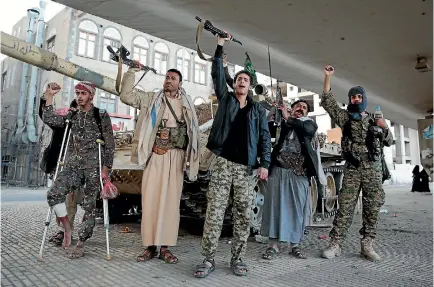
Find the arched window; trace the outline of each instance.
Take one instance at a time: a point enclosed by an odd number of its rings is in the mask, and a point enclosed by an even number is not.
[[[108,47],[110,45],[116,52],[116,49],[120,47],[121,39],[121,35],[120,33],[117,29],[110,27],[106,29],[105,28],[104,35],[103,53],[102,59],[103,61],[115,63],[110,58],[110,53],[107,49],[107,45]]]
[[[169,54],[169,50],[167,45],[161,42],[155,45],[154,50],[155,50],[154,55],[154,68],[156,69],[157,73],[163,75],[165,74],[167,70]]]
[[[138,61],[144,65],[147,65],[147,57],[149,46],[148,42],[144,37],[140,36],[139,36],[134,39],[133,44],[133,59]]]
[[[194,99],[194,105],[196,105],[205,104],[206,102],[202,97],[198,97]]]
[[[95,48],[96,40],[98,33],[98,29],[95,23],[89,20],[83,20],[79,25],[79,41],[78,45],[77,54],[81,56],[93,58],[95,57]]]
[[[55,46],[55,41],[56,37],[55,35],[51,37],[47,40],[46,45],[47,45],[46,50],[47,50],[51,52],[55,52],[54,48]]]
[[[117,113],[117,100],[115,95],[111,94],[101,90],[100,92],[99,103],[99,108],[104,109],[109,113]]]
[[[191,58],[189,53],[184,49],[180,49],[177,53],[177,69],[182,73],[184,82],[185,81],[189,81],[190,79],[190,68]]]
[[[194,61],[195,61],[194,66],[194,82],[199,84],[206,85],[206,77],[207,61],[200,59],[198,55],[196,55]]]

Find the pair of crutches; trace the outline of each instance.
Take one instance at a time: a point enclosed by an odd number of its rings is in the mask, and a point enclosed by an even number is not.
[[[54,176],[52,182],[54,184],[58,174],[59,168],[61,165],[60,171],[62,171],[65,164],[65,160],[69,143],[71,132],[69,129],[70,124],[70,120],[66,119],[66,125],[65,132],[63,136],[61,148]],[[109,237],[109,224],[108,203],[108,199],[103,199],[103,205],[104,223],[106,231],[106,239],[107,251],[106,260],[110,260]],[[42,260],[43,251],[45,243],[49,225],[50,225],[53,208],[50,206],[47,214],[43,236],[38,257],[38,260]],[[102,170],[101,157],[101,147],[104,143],[104,140],[98,139],[95,141],[98,143],[99,155],[99,167],[101,191],[103,187],[101,168]],[[66,137],[67,133],[68,135],[67,140]],[[64,144],[66,139],[66,145]],[[65,150],[63,154],[64,148]]]

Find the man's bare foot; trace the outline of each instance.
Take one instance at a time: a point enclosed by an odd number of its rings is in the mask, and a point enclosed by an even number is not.
[[[71,245],[71,235],[72,231],[71,226],[69,220],[67,216],[63,217],[60,217],[58,218],[61,223],[62,223],[65,230],[64,235],[62,246],[62,247],[66,249],[67,248]]]
[[[71,249],[68,255],[69,258],[72,259],[80,258],[80,257],[84,256],[84,242],[80,241],[78,241],[76,245]]]

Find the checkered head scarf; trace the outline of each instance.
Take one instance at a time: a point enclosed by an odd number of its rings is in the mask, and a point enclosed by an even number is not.
[[[80,81],[75,87],[76,92],[77,90],[82,91],[86,91],[90,93],[91,95],[95,95],[96,90],[94,84],[90,83],[92,82],[84,81]]]

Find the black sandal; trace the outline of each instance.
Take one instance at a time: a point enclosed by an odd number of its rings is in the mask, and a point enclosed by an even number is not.
[[[211,273],[215,270],[215,264],[214,260],[209,260],[205,259],[202,264],[196,266],[195,272],[194,272],[193,276],[197,278],[205,278]],[[198,274],[199,272],[204,273],[202,274]],[[207,264],[208,261],[211,265]]]
[[[278,251],[273,247],[268,247],[262,255],[262,258],[267,260],[271,260],[275,259],[275,258],[277,255]]]
[[[238,276],[246,276],[248,272],[248,268],[246,264],[240,260],[238,260],[231,263],[231,267],[234,274]]]
[[[307,255],[301,251],[300,247],[293,247],[291,252],[296,258],[301,259],[307,259]]]
[[[178,258],[174,255],[173,254],[170,250],[166,249],[162,251],[161,252],[161,248],[160,251],[159,259],[163,260],[166,263],[170,264],[174,264],[178,263]]]
[[[58,231],[57,233],[52,236],[49,240],[49,242],[55,243],[54,244],[59,246],[62,245],[64,237],[64,232],[62,231]]]
[[[137,259],[135,259],[139,262],[145,262],[158,256],[157,247],[155,246],[149,246],[151,247],[147,247],[141,255],[137,256]]]

